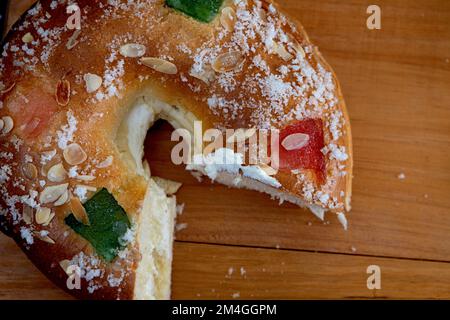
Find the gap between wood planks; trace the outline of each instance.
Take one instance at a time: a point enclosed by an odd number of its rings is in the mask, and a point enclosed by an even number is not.
[[[233,244],[210,242],[193,241],[181,240],[175,240],[175,242],[185,244],[202,245],[206,245],[227,247],[231,247],[253,249],[257,249],[279,251],[281,251],[311,253],[328,254],[349,256],[353,257],[376,258],[382,259],[401,260],[421,262],[426,262],[441,263],[450,264],[450,261],[429,259],[423,258],[425,259],[416,258],[400,257],[385,255],[377,255],[365,254],[342,252],[337,252],[321,250],[296,249],[294,248],[277,248],[266,246],[257,246],[237,244]]]

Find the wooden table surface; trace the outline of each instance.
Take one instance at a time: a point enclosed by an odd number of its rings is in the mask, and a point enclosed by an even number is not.
[[[199,183],[182,168],[170,165],[170,127],[162,122],[150,131],[146,149],[153,174],[184,182],[178,196],[179,203],[185,203],[185,210],[178,223],[187,223],[187,228],[177,233],[174,252],[173,299],[250,298],[450,298],[450,0],[378,0],[382,15],[382,30],[368,30],[366,26],[366,9],[373,1],[357,0],[278,0],[282,7],[303,23],[311,38],[334,68],[341,82],[348,106],[353,127],[355,168],[353,210],[348,216],[350,228],[346,233],[333,216],[323,224],[307,212],[288,204],[279,205],[264,195],[248,191],[230,189],[207,182]],[[70,297],[50,283],[25,257],[12,241],[0,234],[0,299],[66,299]],[[370,265],[378,265],[381,270],[381,290],[368,290],[366,269]],[[10,22],[32,1],[14,0],[11,6]],[[403,172],[404,180],[398,177]]]

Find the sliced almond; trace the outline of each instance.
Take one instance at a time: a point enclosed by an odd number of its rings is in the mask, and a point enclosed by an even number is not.
[[[267,174],[270,176],[272,176],[276,175],[278,171],[276,170],[272,167],[266,164],[259,164],[258,166]]]
[[[103,82],[103,78],[95,74],[86,73],[83,78],[85,82],[86,85],[86,89],[88,93],[92,93],[98,90],[101,86]]]
[[[70,100],[71,91],[70,90],[71,86],[69,81],[64,79],[62,79],[58,81],[55,93],[55,98],[58,105],[62,106],[66,106],[69,104]]]
[[[220,21],[222,26],[228,31],[233,31],[235,26],[236,20],[236,13],[234,9],[230,7],[226,7],[222,9],[221,14]]]
[[[204,68],[199,72],[192,70],[190,71],[189,75],[202,81],[206,83],[206,84],[210,84],[215,78],[215,72],[212,68],[211,66],[204,66]]]
[[[158,177],[154,176],[152,178],[158,186],[162,188],[165,192],[168,195],[172,195],[176,193],[182,185],[182,183],[176,182],[171,180],[165,179]]]
[[[125,57],[135,58],[144,56],[146,51],[146,47],[144,45],[131,43],[132,44],[126,44],[121,47],[119,51],[120,51],[121,55]]]
[[[54,204],[55,207],[61,206],[65,204],[69,199],[69,192],[67,189],[66,192],[64,192],[61,196]]]
[[[29,33],[27,33],[22,37],[22,41],[25,43],[29,43],[33,41],[34,39],[31,33],[27,32]]]
[[[306,56],[305,52],[303,48],[297,40],[291,36],[290,37],[290,42],[289,47],[292,48],[293,51],[295,51],[295,54],[300,57],[303,58]]]
[[[3,118],[2,116],[3,123],[4,123],[2,131],[3,134],[7,134],[7,133],[11,132],[14,127],[14,123],[13,119],[9,116],[4,116]]]
[[[4,122],[3,119],[0,119],[0,131],[2,131],[4,126]]]
[[[242,65],[245,60],[245,59],[241,52],[237,51],[233,51],[222,54],[215,58],[214,62],[212,63],[212,67],[215,71],[219,73],[223,73],[233,71],[237,69]]]
[[[59,262],[60,267],[62,268],[67,275],[69,275],[68,272],[68,270],[72,263],[71,261],[66,259],[67,260],[63,260]]]
[[[51,212],[52,213],[50,208],[42,207],[36,211],[35,218],[35,220],[37,224],[42,225],[48,222],[51,216]]]
[[[91,175],[79,175],[75,178],[78,180],[83,181],[92,181],[96,179],[96,177]]]
[[[16,84],[15,82],[13,83],[8,87],[4,88],[1,90],[1,94],[3,95],[10,92],[11,91],[12,91]]]
[[[87,185],[83,185],[79,184],[81,185],[76,185],[77,188],[82,188],[88,190],[86,191],[95,192],[97,191],[97,188],[92,186]]]
[[[48,220],[42,225],[45,227],[49,225],[55,216],[55,214],[53,211],[50,215]]]
[[[73,143],[66,147],[66,148],[63,152],[64,159],[65,159],[67,163],[73,166],[78,165],[82,163],[87,160],[87,155],[79,144],[75,143]]]
[[[289,61],[293,59],[293,55],[289,53],[283,44],[279,44],[275,42],[273,45],[273,47],[272,51],[282,58],[285,61]]]
[[[289,151],[301,149],[306,146],[309,142],[309,135],[301,133],[295,133],[297,134],[292,134],[286,137],[281,143],[284,148]]]
[[[47,235],[43,235],[39,232],[36,232],[34,233],[36,237],[42,241],[43,241],[50,244],[55,244],[55,241],[52,239]]]
[[[88,216],[86,211],[78,197],[74,197],[70,199],[70,208],[72,213],[78,222],[82,223],[85,225],[90,225],[89,217]]]
[[[43,156],[44,157],[45,157],[45,161],[40,160],[45,164],[41,167],[40,173],[42,176],[47,177],[48,172],[53,166],[58,164],[61,163],[62,160],[60,155],[58,154],[54,154],[50,151],[46,153],[49,155],[46,157],[42,155],[44,154],[41,154],[41,160]]]
[[[48,180],[52,182],[62,182],[66,179],[67,175],[67,172],[62,164],[63,163],[60,163],[53,166],[48,170],[47,175]]]
[[[40,203],[43,204],[52,203],[56,201],[67,191],[68,187],[68,183],[67,183],[59,185],[51,186],[46,187],[41,193],[39,199]]]
[[[35,165],[31,163],[25,163],[22,167],[22,171],[25,177],[29,179],[29,180],[33,180],[37,178],[38,171]]]
[[[33,222],[33,218],[34,212],[33,208],[27,205],[24,205],[23,208],[23,212],[22,217],[25,222],[25,223],[30,224]]]
[[[167,74],[177,74],[178,72],[176,65],[168,61],[162,59],[150,57],[145,57],[140,60],[142,64],[155,70],[156,71]]]
[[[96,167],[100,169],[106,168],[112,165],[113,161],[113,156],[108,156],[105,160],[99,163]]]
[[[81,30],[75,30],[71,37],[68,40],[66,44],[66,48],[69,50],[73,49],[78,43],[78,41],[77,40],[81,32]]]

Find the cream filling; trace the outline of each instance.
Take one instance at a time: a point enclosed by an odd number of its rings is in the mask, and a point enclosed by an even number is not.
[[[256,180],[276,188],[280,188],[281,184],[275,178],[270,176],[257,165],[247,166],[244,165],[243,155],[239,153],[235,153],[233,150],[225,148],[221,148],[206,156],[200,155],[195,155],[193,163],[187,166],[187,170],[200,172],[204,175],[207,175],[210,179],[214,181],[220,172],[228,172],[238,177],[242,176]]]
[[[175,197],[167,197],[164,191],[151,179],[150,179],[141,214],[137,232],[137,240],[139,244],[139,249],[142,256],[141,260],[136,271],[136,275],[134,294],[134,299],[139,300],[170,299],[171,285],[171,276],[172,254],[174,227],[176,215],[176,201]]]

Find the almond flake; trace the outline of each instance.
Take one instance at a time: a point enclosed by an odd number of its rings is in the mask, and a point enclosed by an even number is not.
[[[77,39],[79,36],[81,32],[81,30],[75,30],[71,37],[68,40],[66,44],[66,48],[69,50],[70,50],[75,47],[78,43]]]
[[[67,173],[65,169],[62,164],[63,163],[60,163],[53,166],[48,170],[47,175],[48,180],[52,182],[62,182],[66,179],[67,175]]]
[[[31,163],[25,163],[22,168],[22,173],[23,171],[24,176],[30,180],[33,180],[37,178],[38,171],[35,165]]]
[[[86,89],[88,93],[92,93],[98,90],[101,86],[103,82],[103,79],[99,76],[95,74],[94,74],[86,73],[83,78],[85,82],[86,86]]]
[[[62,106],[66,106],[69,104],[71,92],[70,91],[71,86],[69,81],[64,79],[62,79],[58,81],[55,93],[55,98],[58,105]]]
[[[212,67],[215,71],[219,73],[223,73],[233,71],[237,69],[242,65],[245,60],[244,56],[238,51],[233,51],[222,54],[215,58],[214,62],[212,63]]]
[[[135,58],[144,56],[145,52],[146,52],[146,48],[144,45],[136,44],[125,44],[120,48],[120,52],[122,56],[126,57]]]
[[[233,32],[236,21],[236,14],[233,8],[229,7],[225,7],[223,10],[222,8],[220,20],[222,26],[228,31]]]
[[[285,149],[289,151],[301,149],[307,145],[309,141],[309,135],[301,133],[295,133],[297,134],[292,134],[286,137],[281,144]]]
[[[51,212],[52,213],[50,208],[42,207],[38,209],[35,215],[35,220],[37,224],[42,225],[48,222],[51,216]]]
[[[105,160],[99,163],[96,167],[100,169],[106,168],[112,165],[113,161],[113,156],[108,156]]]
[[[92,181],[96,179],[96,177],[91,175],[79,175],[75,178],[78,180],[83,181]]]
[[[293,49],[294,50],[296,55],[302,57],[300,58],[304,58],[306,56],[305,52],[303,48],[298,41],[294,38],[290,37],[290,42],[291,40],[289,47]]]
[[[287,50],[284,45],[276,43],[274,43],[273,46],[273,52],[280,56],[284,61],[289,61],[294,58],[293,57]]]
[[[61,195],[61,196],[54,204],[55,207],[61,206],[63,205],[68,201],[69,197],[69,192],[67,189],[66,192]]]
[[[59,154],[58,153],[57,155],[55,150],[53,151],[43,152],[41,156],[41,157],[45,157],[45,161],[44,161],[40,163],[44,163],[44,164],[41,168],[40,172],[42,176],[46,177],[50,168],[59,163],[61,163],[61,158]]]
[[[74,197],[70,199],[70,208],[72,213],[78,222],[82,223],[85,225],[90,225],[90,223],[89,218],[85,209],[78,198]]]
[[[39,232],[36,232],[34,233],[37,238],[47,243],[51,244],[55,244],[55,241],[52,239],[47,235],[43,235]]]
[[[142,64],[155,70],[156,71],[167,74],[177,74],[178,72],[176,65],[168,61],[162,59],[150,57],[145,57],[140,60]]]
[[[88,191],[92,192],[96,192],[97,190],[97,188],[92,186],[86,185],[79,185],[75,186],[78,188],[85,189]]]
[[[25,43],[29,43],[33,41],[34,39],[31,33],[27,32],[29,33],[27,33],[22,37],[22,41]]]
[[[52,203],[56,201],[67,191],[69,184],[67,183],[59,185],[51,186],[46,187],[41,193],[39,199],[40,203],[43,204]]]
[[[60,267],[62,268],[67,275],[69,275],[68,272],[70,270],[68,270],[71,265],[72,262],[71,261],[66,259],[67,260],[63,260],[59,262]]]
[[[63,156],[67,163],[73,166],[78,165],[82,163],[87,160],[87,155],[79,144],[75,143],[71,143],[63,152]]]
[[[11,91],[12,91],[16,84],[15,82],[13,83],[8,87],[6,89],[4,88],[2,89],[1,94],[3,95],[10,92]]]
[[[215,78],[215,71],[209,66],[205,66],[201,72],[199,72],[192,70],[190,71],[189,75],[202,81],[209,85]]]
[[[4,126],[4,122],[1,118],[0,121],[0,130],[1,132]]]
[[[45,227],[49,225],[55,216],[55,214],[53,211],[50,215],[50,216],[47,222],[46,222],[42,225]]]
[[[3,134],[7,134],[7,133],[11,132],[14,127],[14,123],[13,119],[9,116],[4,116],[3,118],[2,116],[3,123],[4,123],[2,131]]]
[[[33,218],[34,212],[33,208],[27,205],[24,205],[23,208],[23,212],[22,217],[25,222],[25,223],[30,224],[33,222]]]

